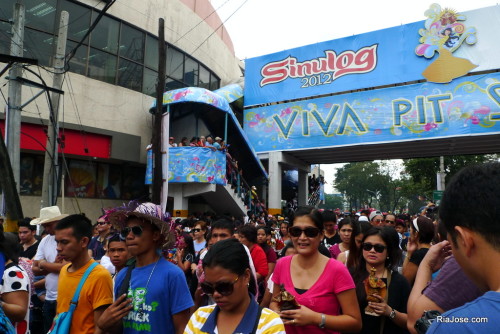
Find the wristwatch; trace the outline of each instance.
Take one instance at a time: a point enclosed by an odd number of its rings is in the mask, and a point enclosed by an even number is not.
[[[392,307],[392,311],[390,313],[389,317],[391,320],[395,318],[396,316],[396,312]]]
[[[325,314],[321,314],[321,321],[319,325],[318,326],[319,328],[324,329],[326,324],[326,316]]]

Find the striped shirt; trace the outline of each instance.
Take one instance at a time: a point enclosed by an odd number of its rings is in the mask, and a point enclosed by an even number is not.
[[[216,314],[219,309],[215,304],[204,307],[200,307],[191,317],[184,331],[184,334],[219,334],[215,324],[216,318]],[[256,332],[256,334],[285,334],[284,326],[282,321],[278,314],[267,308],[263,308],[260,317]],[[255,311],[255,306],[259,307],[253,299],[251,305],[245,314],[244,318],[242,319],[242,323],[237,327],[236,332],[242,332],[242,334],[251,334],[251,330],[253,329],[255,322],[255,317],[249,320],[246,326],[241,326],[251,311]],[[246,327],[246,330],[240,331],[242,327]]]

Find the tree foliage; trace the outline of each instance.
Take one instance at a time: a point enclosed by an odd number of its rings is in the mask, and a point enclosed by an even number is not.
[[[348,204],[346,209],[354,209],[358,210],[366,206],[376,208],[383,211],[403,211],[407,209],[412,213],[418,212],[419,208],[426,204],[426,200],[432,200],[433,191],[437,189],[437,179],[436,174],[440,169],[438,156],[433,158],[418,158],[404,160],[403,167],[392,164],[388,161],[376,162],[359,162],[346,164],[337,170],[335,178],[335,186],[344,197]],[[472,163],[483,163],[495,159],[497,156],[485,155],[463,155],[459,156],[448,156],[444,158],[446,182],[450,181],[451,177],[462,168]]]

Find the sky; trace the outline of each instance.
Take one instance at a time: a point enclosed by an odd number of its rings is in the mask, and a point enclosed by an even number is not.
[[[460,0],[448,1],[396,0],[280,0],[210,0],[225,26],[233,42],[236,56],[242,60],[302,46],[368,32],[410,23],[427,19],[423,13],[434,3],[438,3],[442,8],[450,8],[460,12],[497,5],[497,0],[478,0],[470,1]],[[321,165],[328,183],[325,188],[326,193],[335,192],[333,188],[334,177],[338,165]]]

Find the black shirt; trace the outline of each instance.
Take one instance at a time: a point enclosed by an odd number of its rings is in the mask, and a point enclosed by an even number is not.
[[[20,252],[20,257],[24,257],[29,259],[33,259],[36,254],[39,244],[39,243],[37,240],[33,245],[29,246],[25,251],[23,247],[23,251]]]
[[[325,246],[325,247],[329,249],[330,247],[334,245],[342,242],[338,232],[332,237],[326,237],[326,234],[324,237],[322,241],[322,242]]]

